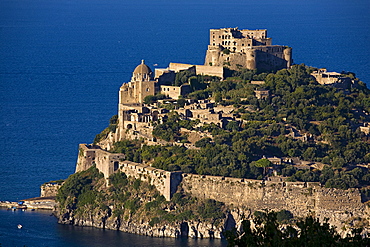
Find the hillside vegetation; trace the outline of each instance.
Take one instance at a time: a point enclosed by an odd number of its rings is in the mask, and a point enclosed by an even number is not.
[[[103,176],[96,167],[93,166],[87,170],[73,174],[66,180],[63,186],[59,190],[56,198],[58,202],[58,213],[62,219],[70,219],[70,224],[77,224],[76,220],[90,220],[98,217],[98,221],[102,221],[105,224],[106,219],[114,220],[117,230],[120,226],[121,222],[135,222],[139,224],[145,224],[152,227],[181,222],[186,221],[198,221],[207,222],[216,227],[220,227],[225,217],[226,209],[223,203],[218,202],[214,200],[202,200],[186,195],[180,192],[175,193],[170,201],[166,201],[164,197],[160,194],[154,186],[139,179],[129,178],[122,172],[114,173],[108,180],[108,187]]]
[[[352,87],[342,89],[318,84],[310,74],[315,69],[302,64],[295,65],[289,70],[284,69],[271,74],[263,73],[257,75],[256,71],[244,70],[234,72],[233,76],[221,81],[211,81],[207,88],[189,93],[188,98],[199,99],[211,97],[220,105],[233,105],[235,121],[231,121],[223,128],[213,124],[198,125],[199,121],[182,119],[176,111],[172,111],[164,123],[155,123],[154,136],[169,142],[187,142],[187,136],[180,132],[180,128],[209,133],[213,138],[207,137],[195,143],[196,149],[190,149],[180,146],[143,146],[140,140],[117,142],[113,151],[125,153],[128,160],[139,162],[150,162],[153,166],[164,170],[213,175],[260,179],[267,175],[265,168],[272,164],[263,160],[263,156],[270,157],[274,156],[292,158],[297,157],[303,160],[325,164],[324,169],[300,170],[288,164],[275,167],[279,175],[288,176],[290,181],[320,182],[326,186],[344,189],[351,187],[366,186],[370,181],[368,169],[356,165],[370,163],[370,138],[358,129],[364,122],[370,122],[370,93],[365,84],[357,79],[353,73],[343,73],[343,76],[351,77],[355,82]],[[257,99],[253,91],[260,86],[250,84],[251,80],[265,80],[264,88],[269,90],[270,96],[266,99]],[[293,131],[307,138],[295,138],[290,135]]]

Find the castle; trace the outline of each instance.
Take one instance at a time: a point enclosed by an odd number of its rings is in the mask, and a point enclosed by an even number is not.
[[[237,28],[224,28],[220,29],[210,29],[210,40],[206,54],[205,65],[218,66],[226,66],[232,69],[244,68],[252,70],[257,69],[261,71],[272,71],[291,67],[293,61],[292,58],[292,48],[290,47],[278,45],[272,45],[272,39],[267,37],[267,30],[240,30]]]
[[[174,85],[176,73],[183,71],[190,71],[195,75],[205,75],[218,77],[222,80],[224,77],[224,67],[225,65],[233,69],[237,68],[256,69],[269,71],[285,68],[289,68],[292,64],[292,48],[284,46],[272,45],[272,39],[267,37],[267,30],[240,30],[237,28],[210,29],[210,44],[208,48],[205,61],[205,65],[196,65],[177,63],[170,63],[167,69],[155,69],[155,73],[143,62],[135,68],[132,75],[131,81],[122,85],[119,92],[118,121],[118,127],[116,132],[107,143],[109,150],[109,143],[122,140],[133,134],[138,134],[148,141],[155,140],[151,134],[153,129],[150,123],[154,121],[159,121],[166,117],[166,110],[155,107],[144,106],[144,98],[150,95],[162,94],[172,99],[176,100],[191,92],[190,85],[186,84],[179,86]],[[197,119],[202,119],[207,123],[214,123],[222,126],[232,119],[223,111],[215,111],[213,107],[191,106],[184,109],[183,116],[187,119],[198,115]],[[140,133],[134,132],[140,128]]]
[[[216,76],[223,80],[224,74],[223,64],[229,61],[232,68],[241,66],[250,69],[266,69],[289,68],[292,62],[291,53],[291,48],[271,45],[271,38],[267,38],[267,30],[239,30],[234,27],[224,29],[211,29],[210,45],[207,52],[206,65],[195,65],[176,63],[170,63],[169,67],[164,69],[156,69],[154,75],[150,68],[142,61],[133,71],[131,81],[122,85],[119,90],[118,123],[115,132],[110,132],[107,137],[96,145],[80,144],[76,172],[83,171],[94,165],[103,173],[106,179],[114,173],[120,171],[129,176],[149,182],[169,201],[180,185],[184,192],[199,198],[214,199],[223,202],[227,205],[242,208],[247,208],[252,211],[265,209],[276,210],[289,210],[296,216],[304,216],[313,211],[319,218],[331,217],[338,222],[349,222],[352,218],[366,216],[369,210],[361,199],[361,195],[358,189],[344,190],[324,188],[318,183],[291,182],[281,181],[268,181],[190,174],[179,172],[170,172],[155,168],[147,164],[136,163],[125,160],[125,154],[109,153],[112,144],[120,140],[142,138],[148,145],[161,145],[170,144],[155,139],[152,134],[153,128],[153,122],[161,122],[166,119],[169,111],[156,104],[148,105],[143,102],[148,95],[164,94],[173,99],[178,99],[189,92],[188,85],[174,86],[175,74],[181,71],[191,70],[197,75],[207,75]],[[198,119],[200,124],[213,123],[223,127],[229,121],[239,121],[233,117],[233,107],[215,107],[213,103],[205,100],[190,103],[183,108],[175,111],[184,119]],[[256,90],[256,96],[262,99],[269,97],[269,92],[265,90]],[[196,140],[203,138],[206,133],[195,133],[189,133],[189,138]],[[230,53],[223,52],[226,48]],[[179,145],[177,142],[170,145]]]

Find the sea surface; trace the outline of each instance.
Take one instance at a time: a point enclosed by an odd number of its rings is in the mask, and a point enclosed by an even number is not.
[[[211,0],[135,0],[0,0],[0,200],[14,201],[39,196],[41,184],[48,181],[66,178],[74,172],[79,143],[91,143],[96,135],[107,126],[111,116],[117,113],[118,91],[122,83],[130,80],[133,69],[144,59],[151,68],[164,68],[171,62],[203,64],[208,43],[210,28],[235,27],[242,29],[267,29],[275,44],[292,46],[294,63],[326,68],[330,71],[352,71],[370,87],[370,2],[366,0],[313,0],[307,1],[285,0]],[[226,246],[222,241],[150,238],[106,230],[59,225],[49,211],[13,211],[0,210],[0,247],[17,246]],[[21,230],[17,229],[17,223],[24,226]]]

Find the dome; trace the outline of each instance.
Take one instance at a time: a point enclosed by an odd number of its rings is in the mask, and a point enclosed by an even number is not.
[[[133,73],[134,74],[152,74],[152,72],[150,68],[144,63],[144,60],[142,60],[142,63],[136,67]]]

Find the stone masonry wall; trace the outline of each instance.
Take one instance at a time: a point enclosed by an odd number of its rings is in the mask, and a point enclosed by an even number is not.
[[[57,195],[58,190],[61,186],[60,184],[46,183],[47,184],[43,184],[41,187],[40,197],[53,197]]]
[[[333,214],[346,214],[350,212],[352,216],[359,216],[363,215],[365,207],[361,200],[361,196],[358,189],[341,190],[337,189],[322,188],[319,183],[291,182],[279,182],[245,179],[215,176],[208,176],[165,171],[146,165],[124,160],[124,154],[113,154],[108,152],[85,144],[81,144],[79,156],[77,164],[76,171],[81,171],[89,168],[95,163],[97,168],[103,173],[105,178],[107,178],[116,171],[122,171],[128,176],[134,177],[148,182],[156,187],[161,194],[169,201],[172,195],[176,192],[177,188],[180,183],[184,191],[196,197],[204,199],[213,199],[225,203],[226,205],[238,207],[246,207],[253,211],[267,209],[277,211],[285,209],[290,211],[296,216],[304,217],[310,212],[314,212],[319,216],[323,216],[327,217]]]
[[[236,207],[245,207],[249,208],[253,211],[266,209],[278,211],[283,209],[291,211],[296,216],[304,217],[310,212],[327,215],[326,211],[335,212],[356,212],[361,215],[364,208],[359,191],[355,189],[345,191],[336,189],[322,188],[319,183],[289,182],[273,182],[257,180],[241,179],[212,176],[205,176],[190,174],[183,174],[182,187],[184,191],[200,198],[208,199],[212,199],[223,202],[227,205],[232,205]]]
[[[123,154],[114,154],[90,145],[84,144],[79,144],[79,153],[76,168],[76,172],[80,172],[89,168],[95,164],[99,171],[103,173],[105,178],[108,179],[110,175],[118,171],[122,171],[128,176],[146,181],[155,186],[162,195],[168,200],[170,200],[172,195],[176,192],[178,184],[182,181],[181,173],[177,172],[170,172],[155,168],[146,165],[124,160],[125,158]]]
[[[155,186],[160,193],[167,199],[165,200],[170,200],[172,195],[177,191],[177,187],[181,180],[181,173],[175,172],[170,172],[159,169],[149,166],[133,162],[127,161],[122,161],[119,165],[119,170],[125,173],[127,176],[134,177],[137,179],[141,179],[142,181],[146,181]]]

